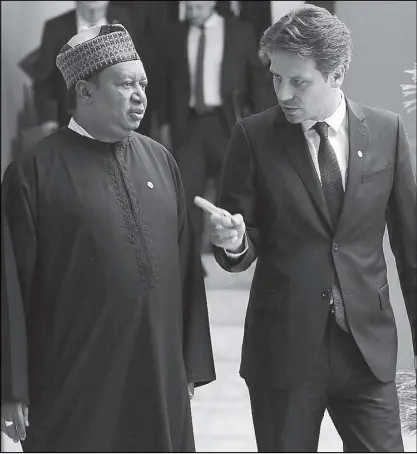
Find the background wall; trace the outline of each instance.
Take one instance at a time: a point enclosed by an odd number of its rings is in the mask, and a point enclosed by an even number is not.
[[[337,1],[334,12],[351,29],[353,42],[353,56],[350,68],[346,76],[343,86],[345,94],[358,102],[394,111],[400,114],[404,120],[411,144],[411,151],[414,162],[414,172],[416,168],[416,111],[408,115],[403,106],[400,84],[411,83],[411,76],[403,71],[412,68],[416,59],[416,1]],[[412,368],[413,356],[409,323],[405,309],[394,258],[386,234],[384,240],[384,247],[387,264],[391,299],[397,323],[399,342],[398,368]]]

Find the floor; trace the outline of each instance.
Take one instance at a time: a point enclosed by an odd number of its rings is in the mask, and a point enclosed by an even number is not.
[[[244,273],[234,274],[227,273],[218,266],[211,255],[204,255],[203,259],[208,273],[206,284],[213,346],[217,376],[217,381],[196,390],[192,403],[192,410],[197,452],[256,452],[256,446],[250,411],[249,399],[246,386],[238,374],[243,327],[249,288],[253,273],[253,267]],[[322,424],[319,446],[319,452],[342,452],[342,443],[327,413]],[[403,436],[406,452],[416,452],[416,436]],[[21,452],[20,445],[2,439],[3,452]]]

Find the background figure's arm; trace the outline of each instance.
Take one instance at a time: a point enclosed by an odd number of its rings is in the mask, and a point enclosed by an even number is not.
[[[158,60],[155,73],[157,81],[157,94],[155,98],[157,112],[159,124],[162,125],[169,123],[169,104],[170,82],[170,67],[171,63],[170,61],[171,55],[169,43],[167,39],[170,35],[169,30],[173,27],[168,25],[166,31],[155,39],[155,46],[158,52],[159,57]]]
[[[53,28],[53,24],[50,21],[45,23],[39,53],[38,60],[36,64],[36,73],[33,85],[34,100],[40,124],[44,124],[48,122],[58,122],[58,103],[56,90],[60,75],[55,62],[59,49],[55,49],[56,43],[56,33]]]
[[[247,252],[238,258],[231,258],[227,256],[222,248],[213,247],[215,259],[224,270],[231,272],[239,272],[248,269],[257,256],[257,247],[259,243],[259,234],[256,224],[256,217],[255,213],[256,205],[256,194],[254,168],[253,157],[243,124],[239,121],[233,128],[225,161],[219,191],[217,206],[225,210],[234,215],[238,213],[242,215],[246,226],[246,230],[247,244],[248,248]]]
[[[248,84],[248,91],[251,101],[253,113],[257,113],[265,110],[277,104],[277,102],[273,87],[271,74],[268,68],[261,61],[259,57],[258,46],[253,27],[247,28],[245,51],[246,49],[246,60],[248,68],[248,73],[249,77]]]
[[[416,177],[413,169],[409,144],[403,121],[398,115],[397,152],[393,185],[387,209],[387,224],[391,247],[394,254],[404,299],[410,323],[413,341],[414,355],[417,355],[417,312],[417,275],[416,236],[417,232]]]

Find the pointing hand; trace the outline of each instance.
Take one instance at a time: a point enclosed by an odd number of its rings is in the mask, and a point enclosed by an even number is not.
[[[198,196],[194,198],[194,203],[199,207],[210,214],[210,237],[211,241],[214,245],[225,249],[231,252],[237,252],[241,249],[246,228],[242,215],[240,214],[231,215],[228,211],[221,209],[205,199]]]

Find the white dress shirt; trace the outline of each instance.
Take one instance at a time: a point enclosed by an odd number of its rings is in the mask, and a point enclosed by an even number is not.
[[[86,131],[75,121],[73,117],[72,117],[68,125],[68,128],[81,135],[96,140],[93,136],[92,136]]]
[[[329,140],[335,152],[339,167],[341,172],[342,178],[343,189],[346,190],[346,182],[349,152],[348,125],[348,118],[346,114],[346,103],[344,95],[342,94],[340,104],[333,114],[323,120],[325,122],[329,125],[328,132]],[[302,123],[302,128],[307,141],[309,150],[318,176],[321,183],[321,178],[318,157],[318,153],[320,141],[320,137],[316,131],[312,128],[317,121],[312,120],[308,120]]]
[[[221,89],[221,77],[224,43],[224,18],[215,12],[209,18],[205,23],[205,36],[206,34],[203,73],[203,79],[204,101],[207,106],[222,106]],[[190,25],[188,36],[188,59],[191,88],[190,99],[189,103],[190,107],[195,107],[195,95],[194,90],[198,47],[201,31],[198,27]]]
[[[76,16],[77,32],[78,35],[84,26],[88,28],[92,26],[92,24],[91,24],[83,18],[78,9],[76,9]],[[98,21],[94,24],[95,26],[100,25],[100,26],[109,24],[108,23],[106,17],[104,17]]]

